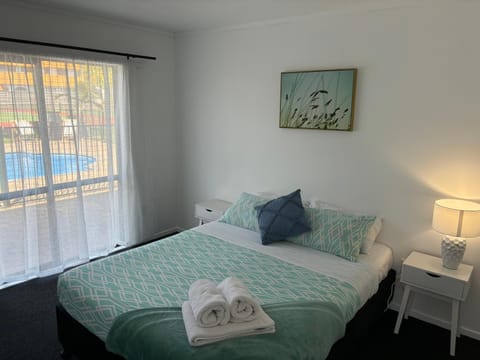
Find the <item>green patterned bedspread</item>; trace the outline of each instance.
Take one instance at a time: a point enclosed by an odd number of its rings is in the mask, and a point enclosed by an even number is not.
[[[360,305],[360,299],[356,290],[348,283],[283,261],[274,257],[257,252],[193,230],[188,230],[165,239],[77,267],[60,275],[58,282],[58,299],[63,306],[73,317],[101,339],[105,340],[116,317],[131,310],[158,307],[179,307],[188,297],[188,288],[193,281],[202,278],[209,278],[218,283],[228,276],[236,276],[246,284],[252,294],[263,304],[270,304],[297,301],[319,301],[332,304],[337,307],[345,323],[351,319]]]

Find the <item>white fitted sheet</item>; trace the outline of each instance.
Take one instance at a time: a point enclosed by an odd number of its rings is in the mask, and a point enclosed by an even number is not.
[[[391,249],[386,245],[379,243],[374,244],[369,254],[360,254],[357,262],[352,262],[334,255],[302,246],[286,241],[276,242],[266,246],[261,244],[260,233],[216,221],[196,227],[192,230],[216,237],[225,241],[251,249],[280,259],[287,262],[348,282],[358,291],[362,305],[373,295],[377,292],[379,283],[385,278],[393,263],[393,254]]]

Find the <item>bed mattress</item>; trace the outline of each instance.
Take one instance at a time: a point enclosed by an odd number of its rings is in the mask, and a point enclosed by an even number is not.
[[[263,304],[303,300],[323,300],[337,304],[346,323],[350,320],[367,299],[376,292],[379,282],[386,274],[391,265],[391,252],[388,247],[377,244],[371,255],[362,255],[357,263],[352,263],[338,257],[285,242],[264,246],[258,244],[257,233],[222,223],[213,222],[156,242],[80,266],[61,274],[58,283],[58,298],[60,303],[69,314],[99,338],[104,341],[111,326],[117,316],[131,310],[152,307],[164,307],[179,306],[186,299],[190,284],[197,279],[206,277],[218,282],[229,276],[236,276],[244,281],[252,293]]]

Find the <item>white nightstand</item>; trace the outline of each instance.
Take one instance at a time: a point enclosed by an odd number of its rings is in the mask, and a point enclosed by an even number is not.
[[[213,221],[219,219],[232,204],[227,201],[219,199],[213,199],[195,204],[195,218],[199,219],[199,226],[207,222]]]
[[[466,299],[468,293],[473,266],[462,264],[455,270],[447,269],[442,266],[442,259],[437,257],[413,251],[405,260],[402,265],[401,278],[400,280],[405,286],[400,308],[395,327],[394,333],[398,334],[403,317],[408,318],[409,306],[407,306],[411,292],[420,292],[451,301],[452,305],[451,328],[450,355],[454,356],[455,352],[456,337],[460,336],[459,331],[459,323],[460,303]]]

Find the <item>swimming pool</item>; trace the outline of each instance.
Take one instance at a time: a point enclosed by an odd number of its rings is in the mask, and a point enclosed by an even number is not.
[[[42,154],[29,153],[23,152],[18,152],[14,153],[5,153],[7,178],[9,180],[14,180],[24,178],[33,178],[43,176],[45,175],[45,171]],[[96,162],[96,158],[89,156],[70,154],[51,154],[52,171],[54,175],[69,174],[73,174],[77,172],[77,169],[81,171],[86,171],[90,165]],[[78,160],[78,169],[77,166],[77,158]]]

